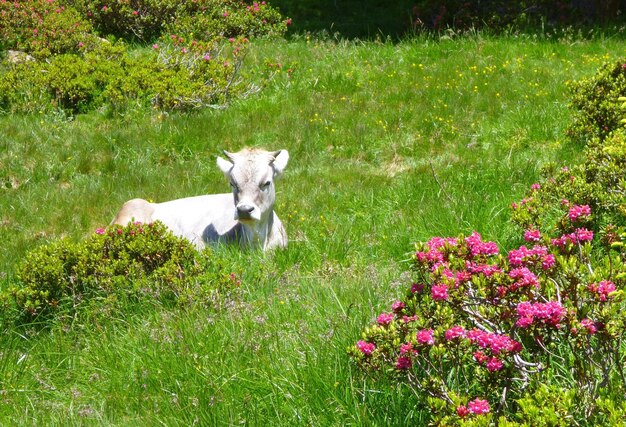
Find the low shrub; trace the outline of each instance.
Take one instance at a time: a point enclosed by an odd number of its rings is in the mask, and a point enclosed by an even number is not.
[[[9,49],[27,52],[35,58],[45,58],[51,55],[76,51],[80,43],[85,43],[91,36],[92,27],[74,8],[66,6],[63,1],[53,0],[25,0],[21,1],[0,1],[0,51]]]
[[[613,131],[620,127],[620,121],[622,114],[618,108],[618,98],[626,95],[626,61],[622,60],[606,64],[594,75],[569,84],[572,93],[570,104],[574,111],[574,119],[566,134],[574,140],[582,143],[586,143],[596,137],[601,141]]]
[[[592,252],[593,233],[583,227],[591,214],[586,207],[572,206],[561,221],[569,224],[568,234],[553,237],[529,230],[525,233],[528,244],[502,255],[495,243],[483,241],[479,234],[455,238],[433,238],[428,243],[418,245],[413,264],[415,279],[404,298],[392,304],[391,310],[380,314],[375,324],[364,329],[361,340],[348,351],[358,365],[371,374],[390,374],[407,383],[419,395],[438,407],[437,422],[447,424],[484,417],[484,423],[502,416],[514,420],[519,408],[519,401],[532,394],[541,383],[546,381],[575,394],[578,404],[561,416],[583,419],[594,416],[602,417],[595,402],[602,387],[616,393],[624,387],[623,347],[625,319],[622,315],[626,269],[617,253],[596,254]],[[575,219],[570,212],[580,212]]]
[[[31,61],[11,65],[6,72],[0,75],[0,109],[9,112],[28,113],[60,109],[73,113],[80,113],[110,105],[120,112],[131,106],[151,107],[162,110],[187,110],[209,106],[224,106],[233,98],[244,96],[259,89],[248,77],[242,74],[241,65],[247,49],[247,40],[240,38],[227,41],[219,39],[211,42],[199,42],[176,36],[171,39],[155,44],[152,48],[130,53],[123,42],[112,43],[97,40],[81,46],[80,54],[63,54],[52,57],[46,62]]]
[[[587,205],[595,214],[586,220],[586,226],[596,233],[601,232],[607,243],[614,243],[621,228],[626,227],[626,177],[624,173],[626,166],[626,132],[620,128],[608,136],[603,141],[598,137],[591,140],[585,149],[584,162],[575,166],[558,168],[553,165],[545,168],[544,172],[546,176],[541,184],[534,184],[524,199],[519,203],[513,205],[513,221],[525,229],[544,230],[548,232],[563,232],[567,226],[567,221],[558,222],[554,220],[564,207],[571,209],[575,206]],[[577,214],[572,212],[572,216]]]
[[[49,317],[58,312],[74,312],[84,305],[89,305],[91,301],[101,299],[126,301],[150,299],[166,304],[214,306],[229,292],[235,289],[236,282],[216,257],[208,250],[200,253],[186,240],[175,236],[160,222],[148,224],[135,223],[124,227],[117,226],[106,229],[98,229],[88,240],[76,243],[68,240],[59,240],[31,251],[17,269],[18,283],[5,290],[1,296],[5,314],[16,311],[20,320],[28,322],[38,317]]]
[[[259,35],[271,35],[282,36],[286,30],[286,22],[278,11],[265,2],[245,2],[237,0],[201,0],[187,1],[163,0],[139,0],[129,1],[121,0],[107,1],[101,0],[95,1],[75,0],[71,2],[88,17],[96,29],[103,34],[129,39],[136,39],[144,41],[153,41],[161,36],[169,33],[186,34],[202,41],[209,41],[218,36],[233,37]]]

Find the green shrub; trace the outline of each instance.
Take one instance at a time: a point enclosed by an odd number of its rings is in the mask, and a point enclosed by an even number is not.
[[[96,29],[103,34],[129,39],[137,39],[145,41],[152,41],[167,33],[187,34],[204,41],[212,40],[217,36],[232,37],[258,35],[283,35],[286,30],[286,25],[278,11],[265,2],[244,2],[236,0],[201,0],[191,1],[161,0],[135,0],[131,1],[119,0],[110,1],[100,0],[95,1],[75,0],[71,2],[90,19]]]
[[[171,40],[156,44],[152,48],[130,53],[123,42],[112,43],[96,40],[83,46],[79,54],[63,54],[52,57],[44,63],[33,61],[11,65],[5,73],[0,74],[0,109],[9,112],[28,113],[61,109],[73,113],[84,112],[109,105],[120,111],[130,107],[142,106],[165,110],[188,110],[201,107],[226,105],[231,99],[256,91],[258,87],[251,83],[252,78],[242,74],[241,65],[247,49],[247,40],[242,38],[225,41],[220,39],[210,42],[199,42],[178,36]]]
[[[38,316],[50,316],[59,311],[76,311],[82,305],[98,299],[109,299],[113,296],[122,301],[152,299],[165,304],[198,305],[212,305],[228,292],[233,290],[236,283],[217,258],[208,250],[200,253],[186,240],[172,235],[163,224],[158,222],[150,224],[132,223],[125,227],[116,226],[108,229],[99,229],[88,240],[77,243],[66,240],[61,240],[40,247],[30,252],[17,269],[18,283],[6,290],[2,296],[5,306],[5,313],[12,306],[19,313],[22,320],[29,321]]]
[[[91,26],[74,8],[65,6],[62,1],[50,0],[25,0],[21,1],[0,1],[0,50],[12,49],[27,52],[37,58],[44,58],[54,54],[76,51],[81,43],[86,43],[90,36]]]
[[[544,172],[547,176],[541,184],[534,184],[528,194],[519,204],[514,204],[512,220],[524,229],[532,229],[553,233],[564,232],[565,226],[563,220],[557,221],[565,207],[588,205],[594,215],[585,222],[585,226],[596,233],[600,232],[605,236],[600,242],[614,246],[626,226],[626,163],[626,132],[620,129],[614,132],[603,141],[596,137],[586,146],[584,162],[571,168],[565,167],[558,169],[553,166],[547,168]]]
[[[570,84],[572,93],[571,105],[575,112],[573,123],[568,130],[568,134],[573,140],[585,143],[594,138],[604,139],[613,131],[619,127],[622,114],[617,107],[619,97],[626,96],[626,60],[604,65],[594,76]]]

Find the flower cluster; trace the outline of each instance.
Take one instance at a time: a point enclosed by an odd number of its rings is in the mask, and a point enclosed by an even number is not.
[[[530,326],[535,322],[556,327],[560,327],[561,322],[563,321],[567,313],[563,306],[557,301],[552,301],[545,303],[540,303],[522,302],[518,304],[516,309],[519,317],[515,324],[522,328],[526,328]]]
[[[467,237],[449,238],[436,237],[416,247],[413,268],[417,277],[408,290],[405,299],[393,302],[391,309],[378,315],[375,325],[365,330],[363,337],[350,352],[362,367],[389,371],[390,366],[416,390],[454,404],[449,410],[450,417],[483,416],[492,411],[489,402],[520,398],[534,374],[545,369],[553,356],[545,343],[574,341],[572,348],[583,348],[593,344],[592,339],[607,339],[624,333],[616,325],[624,325],[624,320],[609,321],[611,302],[615,300],[625,279],[616,280],[608,262],[601,265],[610,267],[591,267],[588,255],[594,233],[577,225],[592,214],[588,206],[572,205],[566,201],[560,207],[565,209],[559,223],[572,228],[562,234],[571,246],[564,250],[560,240],[551,238],[551,233],[537,226],[525,228],[524,239],[533,245],[519,247],[501,255],[495,242],[484,241],[477,231]],[[599,354],[597,349],[590,353],[580,352],[567,354],[572,358],[584,358],[586,354]],[[606,341],[603,345],[614,348],[616,342]],[[604,363],[600,361],[595,365],[581,364],[591,369]],[[463,396],[471,391],[473,401]]]

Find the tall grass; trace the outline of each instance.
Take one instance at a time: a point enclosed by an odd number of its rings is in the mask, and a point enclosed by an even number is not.
[[[123,201],[137,196],[157,201],[229,189],[214,163],[220,149],[235,150],[249,145],[288,149],[292,157],[283,180],[278,183],[277,210],[291,237],[289,249],[268,254],[244,253],[226,247],[217,251],[242,278],[243,297],[220,311],[180,310],[158,306],[133,306],[115,318],[89,323],[63,318],[42,333],[36,327],[9,331],[2,336],[0,364],[0,419],[3,425],[52,425],[93,424],[120,425],[420,425],[429,419],[425,404],[400,385],[373,381],[354,370],[344,352],[358,338],[361,328],[403,291],[403,272],[414,241],[475,230],[507,247],[517,243],[507,210],[537,178],[544,163],[575,161],[581,149],[568,143],[563,134],[571,113],[567,107],[567,81],[594,73],[603,61],[625,55],[622,41],[610,39],[564,42],[526,38],[469,38],[439,41],[419,37],[396,44],[336,41],[302,36],[288,42],[258,42],[248,59],[250,67],[262,67],[266,58],[277,58],[284,68],[261,94],[220,111],[206,110],[185,116],[135,112],[118,118],[102,111],[70,120],[63,116],[0,117],[0,229],[2,282],[12,282],[15,266],[29,249],[62,236],[80,239],[109,222]]]

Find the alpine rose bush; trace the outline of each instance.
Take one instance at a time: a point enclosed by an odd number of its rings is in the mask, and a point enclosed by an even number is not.
[[[404,299],[393,302],[390,312],[381,313],[375,324],[365,328],[359,341],[349,352],[354,361],[368,373],[383,375],[391,371],[426,400],[439,402],[442,407],[436,421],[445,425],[469,422],[487,423],[500,419],[514,421],[520,409],[518,400],[530,394],[547,378],[566,389],[574,389],[582,404],[569,409],[579,411],[569,416],[588,417],[588,422],[599,413],[596,403],[601,385],[607,389],[620,390],[624,385],[623,349],[620,344],[624,336],[625,318],[621,315],[626,272],[618,251],[593,251],[595,235],[582,227],[594,216],[590,206],[562,204],[557,228],[530,228],[524,231],[526,244],[502,254],[494,242],[485,241],[477,231],[466,237],[448,238],[436,237],[417,246],[413,259],[414,282],[408,288]],[[570,375],[553,375],[559,369],[565,369]]]

